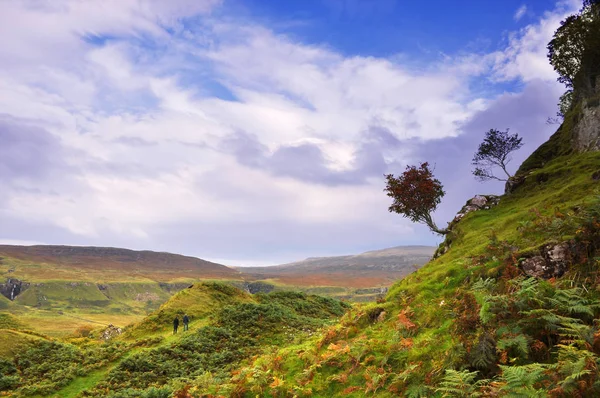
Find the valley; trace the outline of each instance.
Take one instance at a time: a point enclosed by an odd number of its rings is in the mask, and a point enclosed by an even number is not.
[[[252,293],[276,291],[300,291],[310,294],[318,294],[354,301],[373,301],[382,296],[392,283],[426,262],[434,251],[433,247],[402,247],[370,252],[352,256],[327,257],[310,259],[294,264],[261,268],[233,268],[192,257],[173,254],[112,248],[60,246],[18,246],[0,245],[0,311],[17,314],[22,322],[32,330],[52,336],[66,336],[83,327],[106,326],[110,324],[121,327],[141,320],[179,291],[199,281],[221,281]],[[296,271],[289,272],[291,266]]]

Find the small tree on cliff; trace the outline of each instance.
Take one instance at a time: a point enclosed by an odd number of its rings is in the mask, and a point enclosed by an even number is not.
[[[433,220],[431,214],[437,207],[445,193],[439,180],[435,179],[431,170],[427,162],[421,164],[419,168],[415,166],[408,166],[402,175],[395,177],[391,174],[385,176],[387,181],[385,191],[389,197],[393,198],[393,202],[389,209],[390,212],[394,212],[400,214],[414,222],[422,223],[426,225],[434,232],[440,234],[448,234],[448,229],[439,229]]]
[[[477,179],[484,181],[493,179],[501,181],[506,181],[511,177],[506,168],[511,159],[510,153],[522,147],[522,139],[516,134],[509,134],[508,130],[503,132],[492,128],[490,131],[486,132],[484,140],[479,146],[478,150],[473,157],[472,164],[477,167],[472,171]],[[508,178],[501,178],[494,175],[492,171],[493,167],[500,167]]]
[[[589,89],[593,82],[590,78],[594,78],[599,69],[600,59],[600,0],[584,0],[582,9],[576,14],[570,16],[561,22],[561,26],[557,29],[547,47],[549,61],[559,75],[558,81],[565,84],[568,89],[572,89],[577,85],[581,89]]]

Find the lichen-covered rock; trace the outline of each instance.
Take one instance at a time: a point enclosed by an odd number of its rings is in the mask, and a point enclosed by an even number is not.
[[[571,263],[572,258],[570,245],[567,243],[563,243],[555,245],[550,245],[546,247],[546,261],[551,268],[553,269],[556,276],[562,276],[566,271],[568,267]]]
[[[581,116],[573,128],[573,141],[574,149],[579,152],[590,151],[595,151],[600,149],[600,107],[597,105],[598,99],[593,100],[591,99],[584,102],[583,108],[581,111]]]
[[[488,200],[485,196],[479,195],[475,195],[471,200],[471,204],[472,206],[476,206],[480,208],[487,204]]]
[[[521,262],[521,267],[526,275],[538,278],[547,279],[551,278],[553,275],[546,263],[546,260],[541,256],[534,256],[526,259]]]
[[[567,243],[562,243],[558,244],[553,244],[545,246],[542,251],[542,255],[533,256],[522,261],[520,265],[525,274],[534,277],[544,279],[548,279],[561,276],[565,273],[572,261],[572,254],[570,245]]]
[[[122,333],[122,329],[111,324],[109,324],[105,330],[101,333],[101,339],[105,341],[107,341],[121,334]]]
[[[476,195],[471,199],[467,201],[467,202],[456,215],[450,225],[459,221],[467,214],[473,211],[489,209],[494,206],[497,205],[500,199],[499,196],[493,195]]]

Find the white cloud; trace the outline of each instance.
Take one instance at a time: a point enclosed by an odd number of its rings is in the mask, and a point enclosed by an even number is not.
[[[226,23],[208,15],[218,1],[114,1],[98,2],[67,1],[47,3],[43,8],[32,2],[10,1],[0,3],[0,35],[14,39],[0,44],[0,108],[2,112],[44,129],[68,149],[61,160],[77,171],[60,179],[38,180],[34,188],[8,190],[0,202],[0,212],[30,224],[41,222],[96,242],[135,242],[135,247],[161,245],[162,250],[177,246],[178,229],[191,223],[190,235],[206,235],[217,229],[233,228],[241,222],[265,227],[243,238],[267,248],[283,245],[287,236],[295,231],[312,231],[302,238],[307,246],[329,231],[339,240],[375,242],[411,240],[423,231],[402,218],[389,215],[378,166],[361,180],[363,184],[319,183],[317,175],[310,181],[243,164],[226,145],[232,135],[243,133],[255,138],[261,156],[271,156],[282,148],[308,146],[320,149],[327,172],[333,174],[353,171],[361,151],[367,145],[374,164],[382,158],[397,171],[407,163],[419,160],[414,145],[456,137],[465,123],[495,103],[493,99],[471,91],[470,80],[487,75],[491,64],[495,80],[554,80],[554,73],[545,60],[545,44],[565,12],[547,13],[539,22],[509,36],[507,49],[490,54],[464,54],[443,59],[425,69],[412,68],[399,57],[391,59],[361,56],[345,56],[325,46],[307,45],[248,22]],[[236,97],[235,101],[220,98],[211,92],[216,83]],[[388,143],[366,136],[375,127],[390,134]],[[183,24],[180,19],[203,12],[203,25]],[[113,39],[101,45],[89,42],[107,35]],[[222,253],[212,257],[233,258],[231,253]]]
[[[557,76],[547,59],[547,44],[551,39],[555,31],[560,25],[560,21],[577,10],[578,6],[575,1],[560,2],[558,8],[553,12],[546,12],[538,22],[528,25],[516,32],[508,33],[508,43],[506,49],[491,55],[494,59],[494,76],[497,80],[502,81],[517,79],[527,82],[537,79],[555,80]]]
[[[513,17],[515,21],[519,21],[527,12],[527,5],[523,4],[518,8]]]

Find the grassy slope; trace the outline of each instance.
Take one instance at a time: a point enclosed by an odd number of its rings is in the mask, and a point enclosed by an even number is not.
[[[515,250],[515,257],[534,254],[542,244],[554,241],[562,241],[572,237],[540,233],[525,237],[518,228],[540,219],[531,209],[537,209],[542,217],[560,213],[570,215],[573,211],[593,202],[598,194],[598,183],[592,179],[592,174],[600,169],[600,152],[575,155],[566,155],[547,162],[543,168],[532,171],[524,184],[512,194],[502,198],[498,206],[469,214],[455,226],[450,250],[391,288],[385,303],[368,305],[355,310],[343,318],[342,322],[319,337],[295,347],[287,347],[278,354],[288,359],[261,384],[251,375],[261,368],[273,368],[273,363],[267,358],[260,358],[241,372],[249,376],[233,382],[246,391],[264,391],[266,396],[277,391],[309,396],[360,396],[377,391],[378,396],[398,395],[428,396],[434,394],[425,385],[439,383],[446,369],[464,367],[464,349],[452,330],[457,315],[458,293],[469,289],[476,280],[489,277],[498,278],[504,273],[505,265],[493,258],[478,262],[480,256],[489,256],[489,247],[493,235],[500,241],[507,241]],[[385,311],[381,323],[375,320],[381,311]],[[284,380],[279,386],[273,387],[273,380]]]
[[[35,395],[38,387],[50,392],[47,396],[74,397],[86,390],[93,396],[106,396],[106,387],[113,391],[119,390],[116,396],[129,396],[125,389],[142,385],[155,384],[157,375],[153,375],[147,383],[145,375],[156,367],[163,366],[161,372],[172,372],[179,379],[193,377],[192,371],[210,378],[205,371],[221,372],[248,356],[271,351],[274,344],[279,346],[312,334],[315,328],[323,324],[332,322],[344,312],[346,306],[335,300],[297,293],[285,292],[253,296],[226,284],[205,282],[179,292],[157,311],[137,325],[128,329],[116,343],[128,345],[127,352],[99,368],[88,367],[85,373],[72,378],[69,383],[53,390],[46,382],[29,386],[25,382],[24,391],[30,391]],[[191,330],[173,335],[171,331],[171,322],[174,315],[187,312],[192,318]],[[0,319],[0,326],[22,327],[14,317],[7,316]],[[94,341],[81,338],[70,340],[71,344],[82,347],[94,347]],[[156,384],[159,389],[165,381],[170,384],[172,380],[161,373],[163,381]],[[55,381],[52,372],[60,371],[47,364],[51,370],[47,377]],[[176,381],[175,386],[165,386],[168,391],[183,385],[181,381]],[[219,333],[230,334],[229,338],[224,339],[217,337]],[[194,356],[195,361],[184,359],[189,355]],[[61,367],[71,366],[66,359]],[[130,379],[138,383],[128,385]],[[178,366],[189,370],[177,370]],[[199,353],[195,350],[206,350]]]
[[[231,288],[226,291],[221,291],[217,288],[222,285],[218,283],[206,282],[194,285],[177,293],[157,310],[145,318],[139,323],[134,325],[125,332],[124,339],[131,339],[159,335],[168,336],[172,330],[172,322],[177,315],[181,323],[182,317],[186,312],[191,320],[193,326],[199,326],[205,318],[213,313],[220,308],[226,305],[231,305],[236,303],[252,301],[251,295],[237,289]],[[183,327],[180,322],[180,327]]]

